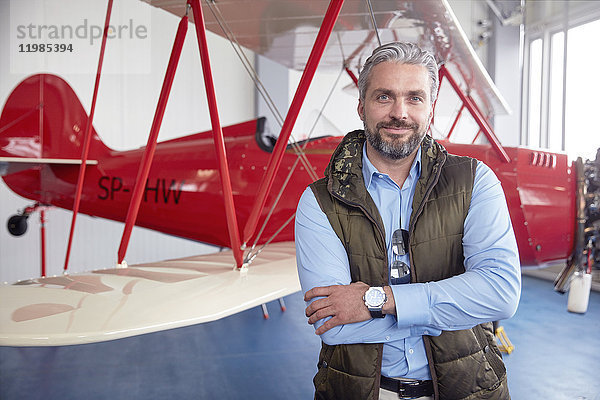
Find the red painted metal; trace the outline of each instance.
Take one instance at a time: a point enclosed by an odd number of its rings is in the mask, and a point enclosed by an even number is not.
[[[458,111],[454,121],[445,139],[448,140],[450,140],[452,134],[458,122],[465,107],[464,103],[463,103]]]
[[[93,120],[94,116],[97,97],[105,50],[107,39],[109,25],[112,8],[113,0],[108,0],[104,29],[99,58],[93,94],[89,118],[86,125],[84,144],[81,157],[82,163],[80,167],[75,197],[71,224],[63,271],[67,271],[76,221],[79,207],[86,167],[89,151]],[[41,275],[46,276],[45,273]]]
[[[227,158],[222,129],[220,122],[216,98],[206,37],[206,30],[202,8],[198,0],[188,0],[193,12],[200,55],[212,127],[214,141],[217,157],[225,207],[226,218],[230,241],[237,267],[240,268],[243,263],[243,251],[241,247],[240,234],[235,213],[235,208]]]
[[[486,137],[500,158],[505,162],[510,163],[510,157],[509,157],[488,123],[473,100],[471,99],[463,93],[460,87],[444,65],[442,65],[439,70],[440,76],[446,77],[454,90],[471,114],[474,119],[486,136]]]
[[[40,203],[41,202],[36,202],[35,204],[24,209],[23,214],[28,217],[35,212],[39,210],[40,216],[40,272],[42,277],[46,277],[46,251],[45,228],[45,212],[46,206]]]
[[[355,85],[357,88],[358,86],[358,79],[352,70],[350,70],[347,66],[343,68],[345,69],[345,70]]]
[[[118,261],[119,265],[123,261],[134,224],[137,217],[140,205],[152,163],[156,146],[158,135],[166,107],[170,91],[183,45],[188,25],[188,19],[185,15],[181,20],[179,24],[173,47],[157,106],[147,145],[142,158],[135,183],[135,186],[125,222],[125,226],[118,252]]]
[[[567,258],[573,250],[575,211],[575,178],[566,155],[506,147],[511,163],[502,161],[490,144],[457,144],[443,141],[450,153],[472,156],[485,162],[496,173],[504,189],[519,248],[522,265],[538,265]],[[143,195],[136,225],[170,234],[220,246],[230,246],[229,231],[223,222],[226,218],[212,131],[158,143]],[[43,134],[47,139],[41,144],[37,113],[32,113],[0,134],[0,156],[79,158],[80,144],[81,133],[72,128],[87,121],[85,111],[66,82],[53,75],[36,75],[26,79],[10,95],[0,117],[0,126],[5,127],[39,105],[42,90],[45,105],[42,110],[45,127]],[[93,131],[89,155],[98,161],[98,165],[88,167],[81,200],[81,213],[121,221],[125,220],[143,149],[118,152],[108,149]],[[254,120],[223,128],[238,223],[246,224],[270,154],[258,147],[256,136],[263,122]],[[72,207],[78,170],[77,166],[46,165],[3,176],[8,186],[20,196],[67,209]],[[293,214],[302,193],[311,180],[306,173],[293,174],[258,245],[264,243]],[[327,137],[308,142],[305,150],[307,157],[321,176],[341,137]],[[298,157],[289,149],[284,152],[280,168],[276,172],[274,187],[281,186]],[[279,241],[294,240],[293,224],[289,224],[274,240]],[[278,193],[269,193],[268,202],[272,203]]]
[[[505,147],[512,161],[507,163],[498,158],[495,150],[488,144],[459,144],[441,141],[450,153],[474,157],[486,163],[499,178],[505,194],[520,254],[521,264],[525,266],[542,265],[555,261],[565,261],[573,250],[575,234],[575,186],[576,180],[575,171],[570,164],[566,154],[545,153],[554,157],[556,163],[536,163],[532,162],[535,151],[525,148]]]
[[[266,200],[274,181],[275,175],[279,167],[292,130],[317,68],[320,60],[343,4],[343,0],[331,0],[312,50],[293,99],[282,127],[281,132],[267,166],[267,170],[261,182],[260,189],[250,216],[248,221],[244,229],[243,240],[246,244],[255,232],[260,215],[264,207]]]
[[[40,211],[40,235],[41,257],[41,276],[44,277],[46,276],[46,251],[45,228],[45,221],[46,223],[45,214],[45,210],[42,208]]]

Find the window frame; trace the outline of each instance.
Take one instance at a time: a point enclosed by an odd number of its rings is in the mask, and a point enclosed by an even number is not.
[[[569,7],[568,2],[564,2],[564,17],[542,24],[537,24],[526,28],[524,33],[522,67],[523,74],[522,78],[521,127],[520,144],[529,147],[548,149],[550,145],[550,127],[551,93],[552,75],[557,72],[552,70],[551,66],[552,58],[552,36],[563,31],[562,95],[561,104],[562,111],[561,118],[561,145],[560,152],[565,152],[566,148],[565,127],[566,129],[565,116],[567,89],[568,31],[582,25],[600,20],[600,8],[593,10],[586,9],[573,11]],[[542,39],[542,75],[540,95],[540,135],[538,143],[531,143],[531,135],[529,131],[530,114],[530,84],[531,64],[530,53],[531,43],[538,39]]]

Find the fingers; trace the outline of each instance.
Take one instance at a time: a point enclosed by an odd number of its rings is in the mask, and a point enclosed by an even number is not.
[[[329,296],[332,292],[332,288],[335,286],[329,286],[325,287],[316,287],[311,289],[305,293],[304,297],[304,301],[309,301],[314,298],[317,297],[322,297]]]
[[[319,299],[314,301],[306,307],[305,314],[308,317],[310,317],[316,312],[321,309],[329,306],[330,304],[330,299],[326,297],[325,298]]]
[[[316,329],[316,334],[320,335],[337,326],[347,324],[370,320],[371,316],[366,307],[363,298],[364,294],[368,288],[367,284],[360,282],[356,282],[349,285],[335,285],[323,287],[316,287],[306,292],[304,297],[305,301],[315,300],[306,307],[305,313],[308,318],[308,324],[314,324],[323,319],[323,324]]]
[[[335,315],[335,310],[331,307],[327,307],[318,310],[310,315],[308,321],[308,323],[312,325],[321,319]]]

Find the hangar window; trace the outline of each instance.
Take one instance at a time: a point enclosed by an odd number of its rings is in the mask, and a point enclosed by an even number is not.
[[[596,99],[600,90],[600,83],[596,78],[596,66],[600,64],[600,54],[595,51],[594,39],[600,36],[600,3],[590,2],[573,2],[570,7],[569,2],[531,2],[532,6],[526,10],[529,14],[526,21],[523,93],[523,118],[521,143],[530,147],[545,148],[554,151],[565,151],[572,157],[595,158],[596,149],[600,146],[600,133],[597,129],[594,116],[599,112]],[[582,3],[586,8],[572,6]]]

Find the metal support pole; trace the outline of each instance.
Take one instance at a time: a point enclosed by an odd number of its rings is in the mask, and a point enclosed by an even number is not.
[[[327,43],[343,4],[343,0],[331,0],[301,79],[283,125],[277,142],[269,160],[266,173],[263,178],[259,187],[259,191],[252,210],[244,230],[243,240],[244,244],[248,242],[256,230],[258,220],[265,204],[267,195],[269,193],[273,183],[294,125]]]
[[[452,125],[445,139],[448,140],[450,140],[450,138],[457,124],[465,107],[464,103],[463,103],[460,108]]]
[[[355,72],[351,71],[348,67],[345,67],[345,70],[357,88],[358,88],[358,79],[354,73]]]
[[[175,39],[172,51],[161,91],[146,148],[142,157],[130,203],[126,219],[126,223],[118,252],[118,263],[121,264],[124,259],[130,237],[137,215],[148,176],[157,142],[159,132],[173,81],[182,49],[188,25],[188,17],[184,16],[180,22]]]
[[[214,86],[208,49],[204,19],[202,8],[198,0],[187,0],[192,8],[202,67],[209,110],[210,115],[214,141],[221,180],[230,243],[238,269],[243,265],[243,254],[234,203],[230,176],[226,153],[224,138],[220,122]]]
[[[40,208],[40,229],[41,251],[41,276],[44,277],[46,276],[46,257],[45,234],[45,212],[44,208]]]
[[[473,100],[464,94],[458,84],[447,70],[445,66],[440,66],[440,74],[447,78],[452,87],[483,132],[493,148],[498,154],[501,160],[505,162],[511,162],[510,158],[504,149],[488,123]]]
[[[72,218],[64,266],[64,271],[67,271],[76,221],[79,208],[88,156],[91,138],[92,127],[98,91],[102,68],[108,32],[113,0],[109,0],[108,3],[102,41],[95,82],[89,118],[87,122],[81,159],[82,163],[79,170],[75,197],[74,200]]]

